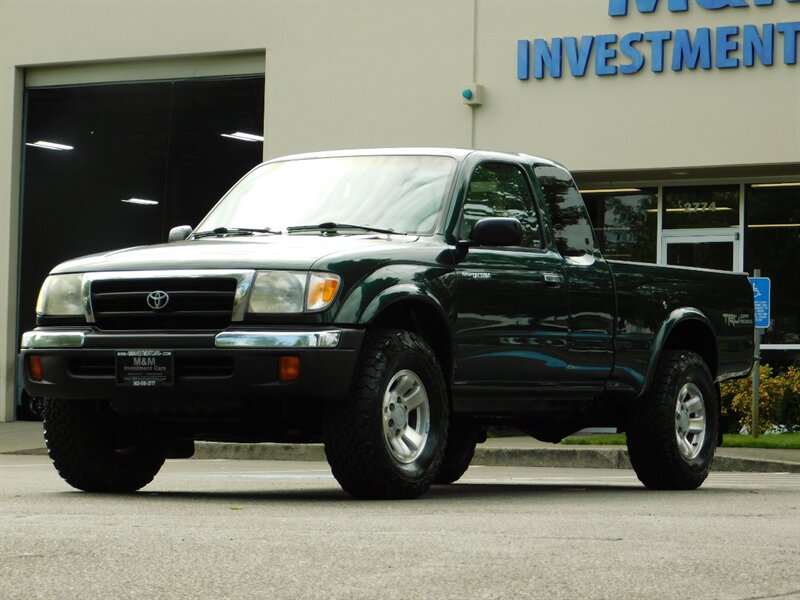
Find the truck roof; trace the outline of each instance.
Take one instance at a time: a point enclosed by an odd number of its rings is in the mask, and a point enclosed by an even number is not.
[[[504,160],[519,162],[558,165],[563,166],[553,160],[523,153],[513,153],[461,148],[433,147],[389,147],[381,148],[350,149],[302,153],[278,157],[265,162],[276,162],[290,160],[301,160],[305,159],[356,156],[411,156],[418,155],[451,157],[457,160],[461,161],[472,155],[478,154],[487,159]]]

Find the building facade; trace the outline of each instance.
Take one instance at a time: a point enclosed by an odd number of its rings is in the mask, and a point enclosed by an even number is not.
[[[786,364],[800,358],[800,22],[799,0],[430,0],[229,1],[207,2],[112,0],[0,0],[0,282],[0,420],[12,420],[19,397],[16,376],[19,333],[32,322],[34,290],[48,268],[71,253],[160,240],[168,227],[198,218],[235,174],[260,159],[313,150],[386,146],[454,146],[526,152],[559,160],[576,175],[608,258],[761,272],[772,279],[772,319],[763,339],[765,361]]]

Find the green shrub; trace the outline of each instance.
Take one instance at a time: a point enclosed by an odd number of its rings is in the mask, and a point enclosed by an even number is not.
[[[792,366],[784,374],[774,374],[772,367],[764,363],[760,368],[759,396],[760,400],[759,421],[759,429],[762,434],[779,426],[785,426],[789,431],[800,430],[800,369]],[[730,380],[722,383],[720,387],[720,395],[723,430],[728,433],[737,432],[743,427],[752,430],[752,400],[753,394],[752,377],[744,379]]]

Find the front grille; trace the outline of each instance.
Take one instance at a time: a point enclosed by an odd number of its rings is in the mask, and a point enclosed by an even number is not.
[[[91,294],[92,309],[97,327],[106,330],[185,330],[224,329],[231,321],[237,283],[235,279],[223,277],[208,277],[186,278],[176,278],[100,280],[92,281]],[[169,299],[165,302],[161,295],[161,305],[157,302],[148,303],[148,297],[154,292],[164,292]]]

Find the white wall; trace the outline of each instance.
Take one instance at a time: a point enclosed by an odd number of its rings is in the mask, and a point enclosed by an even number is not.
[[[521,151],[550,156],[580,171],[780,163],[800,163],[800,68],[783,64],[779,55],[771,68],[652,73],[646,70],[631,76],[571,78],[519,81],[516,76],[516,40],[610,33],[800,20],[800,4],[779,0],[771,7],[709,11],[694,6],[686,13],[668,13],[663,5],[654,14],[642,15],[632,9],[629,18],[609,18],[607,0],[419,0],[220,1],[58,0],[0,0],[0,257],[0,421],[11,417],[15,338],[17,248],[23,73],[32,81],[82,81],[82,73],[109,71],[143,77],[208,74],[218,68],[210,58],[205,69],[197,67],[208,56],[230,53],[263,54],[266,78],[265,153],[268,157],[309,150],[365,146],[416,145],[470,146]],[[462,105],[461,88],[474,80],[486,90],[485,105],[474,109]]]
[[[526,2],[484,2],[478,6],[478,80],[487,87],[489,99],[477,118],[476,141],[482,147],[522,150],[554,157],[577,171],[785,163],[800,162],[800,67],[783,64],[782,37],[776,35],[775,65],[768,67],[758,64],[751,68],[672,71],[668,65],[663,73],[652,73],[647,66],[635,75],[596,76],[592,69],[583,79],[564,74],[561,78],[521,81],[515,77],[514,40],[604,34],[686,29],[693,32],[700,27],[716,28],[722,26],[800,21],[800,4],[777,0],[773,6],[709,10],[700,8],[691,0],[688,12],[670,13],[664,0],[653,14],[640,14],[630,0],[629,17],[609,17],[606,0],[565,0]]]

